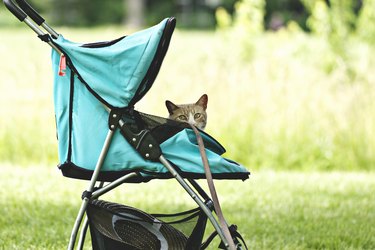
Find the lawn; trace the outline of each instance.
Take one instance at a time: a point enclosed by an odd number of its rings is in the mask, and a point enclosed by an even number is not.
[[[297,32],[283,31],[252,38],[249,53],[244,56],[235,38],[219,32],[185,31],[177,29],[173,37],[170,48],[158,77],[150,91],[135,107],[140,111],[162,116],[168,115],[163,102],[168,99],[177,103],[193,102],[204,93],[209,95],[207,131],[222,143],[227,149],[226,157],[241,162],[252,172],[251,178],[245,182],[216,181],[219,195],[227,220],[238,225],[250,249],[375,249],[375,132],[375,79],[372,71],[375,65],[374,47],[353,40],[348,51],[349,62],[336,61],[327,44],[322,39]],[[0,28],[0,35],[0,151],[0,249],[62,249],[66,247],[74,220],[80,204],[80,196],[85,187],[85,182],[63,178],[56,168],[57,150],[52,94],[52,77],[49,48],[29,30],[20,28],[11,29]],[[153,181],[146,184],[124,186],[104,198],[139,208],[149,212],[175,212],[195,206],[174,181]],[[93,29],[78,29],[58,28],[68,39],[85,42],[114,39],[127,33],[120,27],[101,27]],[[170,189],[177,193],[170,195]]]
[[[309,173],[293,172],[256,171],[248,181],[217,181],[216,183],[225,216],[230,223],[237,224],[250,249],[375,249],[375,204],[373,196],[375,189],[375,173],[351,173],[335,172],[327,173],[313,172]],[[0,182],[2,186],[0,193],[0,249],[64,249],[67,245],[71,229],[80,204],[81,191],[85,188],[86,182],[63,178],[54,166],[31,166],[27,168],[1,164]],[[135,184],[124,185],[103,197],[103,199],[130,205],[151,212],[175,212],[195,206],[189,196],[173,181],[152,181],[146,184],[133,185]],[[216,249],[216,242],[211,249]],[[201,182],[202,186],[206,187],[205,183]],[[86,246],[90,245],[88,240]]]

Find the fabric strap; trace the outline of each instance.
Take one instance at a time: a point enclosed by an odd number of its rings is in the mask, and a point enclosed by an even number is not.
[[[217,216],[219,220],[220,225],[223,231],[224,235],[228,242],[230,250],[235,250],[236,248],[232,237],[228,228],[228,224],[227,224],[222,212],[221,208],[213,180],[212,175],[206,154],[203,140],[199,132],[195,126],[190,124],[190,125],[194,132],[196,136],[198,145],[202,160],[209,189]]]
[[[235,237],[236,241],[236,243],[241,243],[237,240],[240,239],[245,250],[248,250],[248,248],[245,241],[241,235],[237,230],[237,228],[235,225],[231,225],[229,228],[230,231],[232,236]],[[203,250],[207,248],[208,246],[218,234],[217,231],[214,231],[201,246],[200,250]],[[221,243],[219,246],[219,249],[224,249],[224,248]],[[238,249],[242,249],[240,244],[240,248]]]

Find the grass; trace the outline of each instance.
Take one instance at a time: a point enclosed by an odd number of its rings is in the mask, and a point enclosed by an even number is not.
[[[192,102],[205,92],[209,97],[209,120],[207,130],[227,148],[226,156],[247,165],[254,176],[244,183],[219,181],[217,186],[225,214],[230,222],[237,224],[251,249],[375,249],[375,203],[373,197],[375,189],[375,120],[374,115],[375,79],[372,70],[375,65],[374,47],[354,40],[349,52],[350,65],[336,60],[325,41],[305,34],[283,31],[252,38],[250,54],[244,55],[235,38],[219,33],[176,30],[168,54],[154,86],[135,108],[144,112],[164,116],[168,115],[163,102],[168,99],[177,103]],[[0,181],[3,187],[0,192],[0,249],[60,249],[66,247],[70,231],[79,206],[81,192],[86,187],[84,182],[62,178],[54,167],[57,161],[57,155],[52,94],[52,78],[49,47],[40,42],[31,31],[20,28],[11,29],[1,28],[0,33],[0,53],[2,57],[0,64]],[[104,198],[154,212],[170,212],[193,206],[189,198],[170,181],[155,181],[150,183],[122,188]],[[90,30],[59,28],[60,32],[74,41],[91,41],[113,39],[126,33],[119,27],[103,27]],[[176,190],[176,195],[165,197],[171,190]],[[351,74],[346,74],[349,66]]]
[[[373,199],[375,188],[375,173],[355,173],[335,172],[329,173],[313,172],[309,173],[291,172],[259,171],[254,173],[251,179],[245,182],[237,182],[217,181],[216,184],[226,219],[231,223],[237,224],[250,249],[375,249],[375,203]],[[3,187],[0,192],[0,249],[62,249],[66,247],[74,220],[80,204],[80,193],[86,187],[86,182],[63,178],[55,168],[42,166],[20,167],[9,165],[2,165],[0,179]],[[130,205],[151,212],[177,212],[194,206],[191,200],[174,181],[154,181],[144,184],[123,186],[106,195],[103,199]],[[216,249],[216,242],[211,249]],[[205,182],[199,182],[205,187]],[[87,247],[91,244],[87,241]]]

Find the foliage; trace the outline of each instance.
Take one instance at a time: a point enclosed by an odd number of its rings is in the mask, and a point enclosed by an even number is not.
[[[233,33],[228,35],[233,39],[239,43],[240,48],[242,48],[241,52],[241,57],[246,60],[251,59],[253,55],[254,51],[254,47],[253,38],[260,35],[264,30],[264,12],[265,4],[264,0],[243,0],[236,2],[234,9],[233,19],[228,12],[222,7],[217,9],[216,14],[217,26],[219,30],[226,32],[231,29]]]
[[[227,150],[226,157],[235,160],[252,169],[339,170],[375,170],[375,140],[374,133],[375,93],[373,69],[375,65],[374,48],[364,43],[351,42],[348,53],[358,75],[349,85],[345,71],[338,69],[327,75],[321,67],[322,56],[330,53],[331,48],[319,37],[310,36],[300,31],[291,32],[292,27],[278,32],[254,37],[253,42],[255,49],[251,60],[242,60],[242,50],[236,39],[224,38],[222,33],[175,31],[170,48],[154,86],[136,107],[139,111],[167,117],[167,111],[163,103],[167,99],[181,103],[188,103],[205,93],[209,96],[207,131],[222,143]],[[27,164],[40,161],[55,165],[57,161],[57,149],[52,100],[52,78],[49,51],[44,44],[23,29],[3,30],[0,52],[3,57],[0,93],[8,93],[0,98],[0,161]],[[123,27],[92,29],[57,29],[66,37],[74,41],[84,41],[109,40],[123,35]]]
[[[113,23],[120,23],[123,19],[123,15],[125,8],[122,0],[113,0],[109,1],[95,0],[83,0],[77,1],[71,0],[63,1],[53,0],[49,0],[49,5],[48,12],[46,12],[47,20],[51,20],[51,23],[55,25],[80,26],[91,26],[108,24]]]
[[[328,2],[321,0],[316,1],[306,0],[302,0],[306,10],[310,13],[306,23],[312,34],[317,36],[324,40],[330,48],[327,54],[322,54],[321,66],[324,71],[329,74],[335,71],[345,71],[347,79],[346,82],[351,82],[357,77],[359,73],[353,63],[350,47],[355,39],[356,42],[369,42],[368,45],[373,45],[375,21],[374,1],[367,1],[360,5],[354,0],[333,0]],[[265,11],[258,11],[263,8],[266,1],[243,1],[237,1],[238,8],[235,9],[233,17],[237,22],[233,21],[232,25],[228,25],[231,16],[222,9],[217,10],[216,16],[219,29],[231,27],[233,34],[229,35],[238,38],[238,44],[243,50],[242,55],[251,55],[244,58],[250,59],[255,49],[252,41],[254,38],[254,30],[262,30],[257,27],[264,25],[259,21],[263,16]],[[297,27],[296,22],[291,21],[284,26],[290,32],[294,32],[289,28],[294,27],[294,31],[303,31]],[[274,24],[270,24],[276,28],[280,27],[282,21],[281,19]],[[244,13],[254,11],[249,15]]]
[[[232,27],[238,30],[242,33],[252,35],[261,33],[264,29],[264,22],[263,24],[265,2],[262,0],[244,0],[236,2],[234,10],[233,19],[229,16],[232,16],[222,7],[218,8],[216,12],[216,16],[219,30],[220,29]]]
[[[307,21],[308,26],[314,34],[323,37],[331,47],[331,51],[330,55],[326,56],[324,62],[326,70],[329,73],[338,68],[343,68],[346,72],[348,77],[352,80],[358,73],[354,68],[351,61],[351,56],[348,52],[351,45],[351,40],[356,38],[360,42],[366,41],[371,42],[374,38],[374,26],[375,22],[374,15],[374,5],[375,1],[366,1],[360,6],[355,5],[359,2],[352,0],[331,0],[328,5],[327,2],[322,0],[316,1],[304,0],[303,2],[311,14]]]
[[[364,0],[363,2],[363,6],[360,12],[356,25],[356,32],[358,36],[362,38],[370,44],[375,44],[375,1],[373,0]]]
[[[304,7],[300,0],[287,0],[269,1],[267,0],[265,6],[265,24],[268,29],[278,29],[280,25],[287,25],[291,21],[297,22],[299,26],[306,30],[306,20],[308,16],[308,12]]]
[[[50,24],[57,25],[80,26],[90,26],[112,24],[122,24],[128,18],[127,13],[127,0],[112,0],[108,1],[92,0],[68,0],[64,1],[50,0],[28,0],[46,19]],[[211,0],[207,1],[193,0],[163,0],[157,1],[147,0],[143,0],[144,8],[144,14],[139,17],[145,25],[152,25],[166,16],[173,16],[177,17],[179,23],[179,27],[190,28],[200,28],[211,29],[215,27],[215,9],[219,6],[226,9],[231,14],[234,12],[236,0]],[[299,0],[268,0],[265,6],[265,26],[270,27],[274,19],[280,19],[284,25],[291,20],[296,21],[301,27],[305,28],[305,21],[307,17],[307,12],[303,7]],[[14,25],[15,23],[13,19],[8,20],[10,16],[8,12],[5,16],[0,16],[0,25]],[[4,8],[1,4],[0,10]]]

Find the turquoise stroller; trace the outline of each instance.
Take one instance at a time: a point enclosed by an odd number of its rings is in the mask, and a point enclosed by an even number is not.
[[[7,8],[21,21],[27,24],[41,39],[52,47],[52,59],[54,78],[54,103],[58,141],[59,168],[64,176],[77,179],[89,180],[88,188],[82,193],[82,203],[72,231],[68,249],[82,249],[87,231],[90,230],[93,249],[205,249],[217,234],[221,240],[220,249],[240,249],[247,248],[235,225],[226,224],[217,200],[212,179],[234,179],[244,180],[249,177],[249,172],[241,165],[220,156],[226,151],[216,140],[209,135],[185,123],[177,122],[137,111],[133,107],[150,89],[158,73],[167,50],[176,24],[175,18],[167,18],[150,28],[110,41],[85,44],[71,42],[53,30],[37,12],[25,0],[3,0]],[[169,179],[174,178],[186,191],[199,207],[195,209],[174,214],[149,214],[136,208],[98,199],[104,194],[125,183],[136,183],[147,182],[154,179]],[[209,179],[211,199],[198,184],[195,179]],[[216,231],[204,240],[207,221],[211,223]],[[194,225],[187,229],[184,224]],[[76,245],[79,230],[80,236]]]

